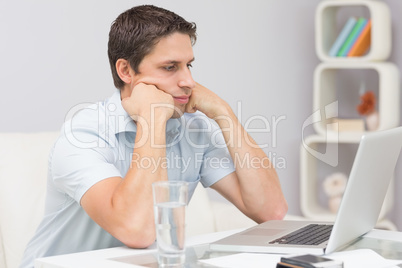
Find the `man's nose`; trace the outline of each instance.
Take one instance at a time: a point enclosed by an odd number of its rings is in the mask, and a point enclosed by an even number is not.
[[[191,89],[190,90],[194,88],[196,84],[189,69],[187,67],[182,73],[179,80],[178,85],[181,88]]]

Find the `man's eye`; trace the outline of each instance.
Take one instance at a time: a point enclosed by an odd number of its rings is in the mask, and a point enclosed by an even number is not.
[[[175,65],[171,65],[169,66],[165,66],[164,69],[168,71],[172,71],[175,70],[176,66]]]
[[[192,68],[193,67],[192,64],[187,64],[188,69]]]

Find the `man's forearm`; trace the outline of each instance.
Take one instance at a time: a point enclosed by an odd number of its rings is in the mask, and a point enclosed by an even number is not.
[[[145,238],[154,241],[155,237],[154,219],[153,212],[152,182],[162,180],[167,180],[167,171],[164,164],[166,160],[166,150],[165,146],[166,140],[166,122],[161,121],[153,122],[147,119],[142,121],[137,121],[137,131],[133,153],[140,161],[134,163],[133,159],[124,179],[116,190],[113,196],[113,202],[115,211],[122,212],[117,214],[122,217],[122,221],[127,223],[130,222],[141,230],[141,232],[147,233],[151,237]],[[157,166],[150,167],[149,163],[153,163]]]
[[[282,192],[277,174],[268,157],[244,129],[232,110],[229,107],[224,114],[215,119],[221,129],[230,154],[234,162],[237,176],[239,182],[241,194],[244,206],[248,213],[255,215],[253,218],[263,221],[268,218],[281,218],[281,215],[271,215],[271,213],[276,214],[284,214],[287,210],[287,206]]]

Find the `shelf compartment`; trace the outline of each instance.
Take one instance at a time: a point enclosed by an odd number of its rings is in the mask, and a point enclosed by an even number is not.
[[[345,91],[350,89],[338,89],[336,81],[339,80],[338,74],[341,72],[350,72],[358,70],[362,72],[371,72],[377,75],[378,84],[375,89],[377,96],[377,110],[379,114],[379,124],[376,130],[383,130],[399,126],[399,113],[400,115],[399,101],[400,81],[398,69],[395,64],[388,62],[351,62],[347,63],[335,62],[330,63],[322,63],[317,66],[314,73],[313,109],[313,127],[317,133],[325,136],[327,132],[336,131],[328,128],[328,121],[329,117],[339,116],[338,105],[330,105],[339,101],[338,97],[339,91]],[[325,115],[321,116],[321,112],[316,111],[325,111]],[[367,130],[356,134],[364,134]],[[356,87],[357,95],[360,88]]]
[[[373,0],[331,0],[320,2],[316,9],[315,27],[316,35],[315,33],[316,50],[318,58],[322,61],[333,61],[337,62],[348,61],[383,61],[389,58],[391,50],[391,19],[389,7],[385,3]],[[360,57],[333,57],[329,56],[330,49],[339,34],[344,23],[346,23],[347,18],[343,18],[341,22],[337,21],[343,11],[346,14],[345,9],[355,9],[358,8],[368,11],[362,13],[368,13],[366,18],[372,20],[371,35],[371,45],[368,52],[364,55]]]
[[[335,221],[336,214],[330,211],[326,203],[327,199],[322,188],[323,181],[327,174],[331,174],[335,172],[343,172],[348,176],[352,167],[355,155],[360,141],[360,137],[346,134],[340,134],[337,138],[331,137],[325,137],[318,135],[313,135],[306,138],[300,149],[300,189],[301,211],[304,216],[311,219],[326,221]],[[332,154],[331,157],[337,157],[340,161],[335,167],[328,165],[311,154],[306,148],[307,147],[317,152],[331,150],[329,146],[339,146],[339,155]],[[392,209],[393,203],[393,198],[394,180],[392,179],[382,208],[380,213],[379,220],[385,219],[388,212]]]

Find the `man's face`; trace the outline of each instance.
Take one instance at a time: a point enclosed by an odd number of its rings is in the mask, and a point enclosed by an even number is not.
[[[191,64],[194,59],[193,51],[191,41],[188,35],[179,33],[175,33],[161,39],[154,48],[151,53],[144,57],[139,66],[139,73],[136,73],[134,78],[133,85],[143,82],[147,84],[153,84],[159,89],[172,96],[173,97],[176,110],[173,115],[174,119],[180,117],[185,110],[185,107],[189,100],[192,90],[195,86],[195,82],[192,77],[190,70]]]

